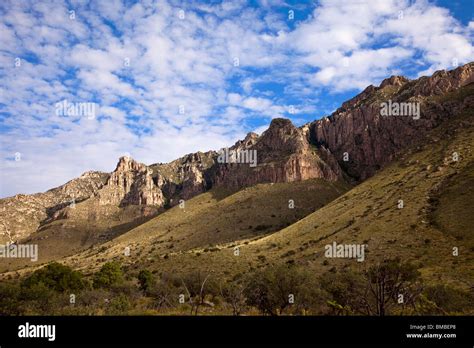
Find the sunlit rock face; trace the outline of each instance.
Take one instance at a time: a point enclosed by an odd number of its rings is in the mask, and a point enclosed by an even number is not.
[[[114,172],[113,171],[103,189],[99,193],[99,201],[101,205],[108,204],[123,206],[128,205],[153,205],[162,206],[164,203],[164,198],[161,190],[154,182],[152,176],[152,172],[146,165],[137,162],[129,157],[121,157]]]
[[[338,162],[346,173],[358,180],[363,180],[371,176],[380,168],[391,161],[396,153],[405,147],[420,139],[426,132],[440,124],[442,120],[453,116],[462,111],[473,107],[473,98],[456,98],[453,94],[461,87],[466,86],[474,82],[474,63],[470,63],[451,71],[438,71],[430,77],[424,77],[411,81],[401,76],[393,76],[383,81],[379,87],[369,86],[360,94],[345,103],[330,116],[313,122],[309,126],[311,139],[314,144],[327,147],[335,156]],[[380,111],[382,103],[389,101],[395,103],[419,103],[420,117],[394,116],[382,116]]]

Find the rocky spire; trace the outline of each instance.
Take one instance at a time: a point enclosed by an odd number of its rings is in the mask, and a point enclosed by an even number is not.
[[[125,156],[120,158],[115,170],[112,173],[104,188],[99,191],[99,200],[100,204],[126,205],[132,204],[143,205],[153,205],[162,206],[164,203],[164,198],[161,189],[153,183],[152,171],[145,165],[134,160],[131,157]]]

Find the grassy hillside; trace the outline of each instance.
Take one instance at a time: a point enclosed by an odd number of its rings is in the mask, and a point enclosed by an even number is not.
[[[196,254],[216,251],[219,245],[237,240],[257,238],[278,231],[320,208],[345,192],[350,188],[347,184],[329,182],[319,179],[300,182],[290,183],[264,184],[245,189],[236,193],[223,189],[212,190],[184,202],[184,206],[177,206],[104,244],[92,246],[86,251],[68,259],[79,261],[89,271],[98,267],[104,262],[124,256],[124,250],[130,250],[130,256],[126,257],[128,262],[139,262],[154,263],[174,257],[189,250]],[[57,235],[57,244],[71,251],[71,245],[76,245],[84,238],[90,241],[97,241],[97,238],[91,238],[87,233],[88,229],[98,228],[94,225],[85,226],[83,217],[80,231],[68,229],[67,236],[58,232],[54,234],[50,230],[61,231],[60,224],[65,223],[71,224],[73,220],[56,221],[57,227],[50,226],[38,235],[36,241],[42,241],[41,233],[49,233],[49,239],[39,246],[40,253],[47,249],[55,235]],[[82,263],[85,258],[89,261]]]
[[[185,202],[183,208],[177,206],[110,242],[91,250],[87,254],[98,266],[104,261],[125,256],[126,262],[143,262],[150,264],[171,259],[179,255],[189,252],[196,255],[218,251],[220,245],[238,240],[259,238],[282,229],[320,208],[349,189],[348,184],[327,182],[323,180],[317,179],[294,183],[262,184],[232,194],[222,189],[210,191]],[[126,257],[123,250],[130,247],[130,256]],[[88,264],[87,269],[93,266]]]
[[[35,233],[20,241],[23,244],[38,244],[38,264],[62,258],[82,251],[92,246],[107,242],[156,216],[159,212],[158,208],[147,206],[128,206],[123,208],[110,205],[99,205],[96,199],[90,199],[76,204],[72,207],[67,207],[60,211],[61,215],[55,220],[42,224]],[[10,258],[0,261],[0,272],[19,268],[32,266],[31,260]]]

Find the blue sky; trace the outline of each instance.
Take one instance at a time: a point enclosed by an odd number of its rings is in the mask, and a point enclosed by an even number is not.
[[[119,156],[126,154],[144,163],[166,162],[191,152],[215,149],[231,145],[250,131],[263,132],[273,117],[287,117],[298,125],[323,117],[370,84],[377,85],[385,78],[395,74],[415,78],[472,61],[474,53],[472,42],[474,27],[472,1],[395,1],[343,0],[323,1],[163,1],[20,1],[0,2],[0,130],[1,138],[0,197],[42,191],[61,184],[89,170],[112,171]],[[96,103],[94,116],[57,114],[57,103],[64,100],[75,105],[79,103]]]

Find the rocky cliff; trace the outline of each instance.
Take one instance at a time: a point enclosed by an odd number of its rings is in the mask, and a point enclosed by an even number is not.
[[[466,98],[449,97],[449,94],[474,83],[474,63],[470,63],[451,71],[439,71],[430,76],[411,81],[401,76],[393,76],[383,81],[379,87],[369,86],[360,94],[345,103],[330,116],[313,122],[309,125],[311,142],[318,146],[325,146],[334,154],[342,168],[351,176],[360,181],[372,176],[380,167],[390,162],[395,154],[405,147],[421,139],[426,132],[435,127],[444,119],[451,117],[465,109],[474,107],[474,103],[472,95]],[[419,118],[407,116],[381,116],[381,104],[390,100],[395,103],[420,103],[420,113]]]
[[[98,192],[100,205],[106,205],[108,204],[121,206],[134,205],[149,205],[162,206],[164,203],[164,198],[161,189],[162,183],[158,177],[158,181],[154,182],[152,176],[152,170],[145,165],[137,162],[129,157],[125,156],[120,158],[116,168],[112,173],[103,189]]]
[[[299,181],[314,178],[321,178],[334,181],[342,178],[342,171],[337,162],[326,148],[318,148],[310,144],[303,130],[294,126],[289,119],[273,119],[268,129],[258,138],[250,133],[243,142],[238,142],[228,150],[237,152],[254,151],[257,160],[256,166],[252,168],[251,163],[216,163],[211,170],[209,177],[213,186],[224,186],[238,188],[254,185],[258,183]]]

